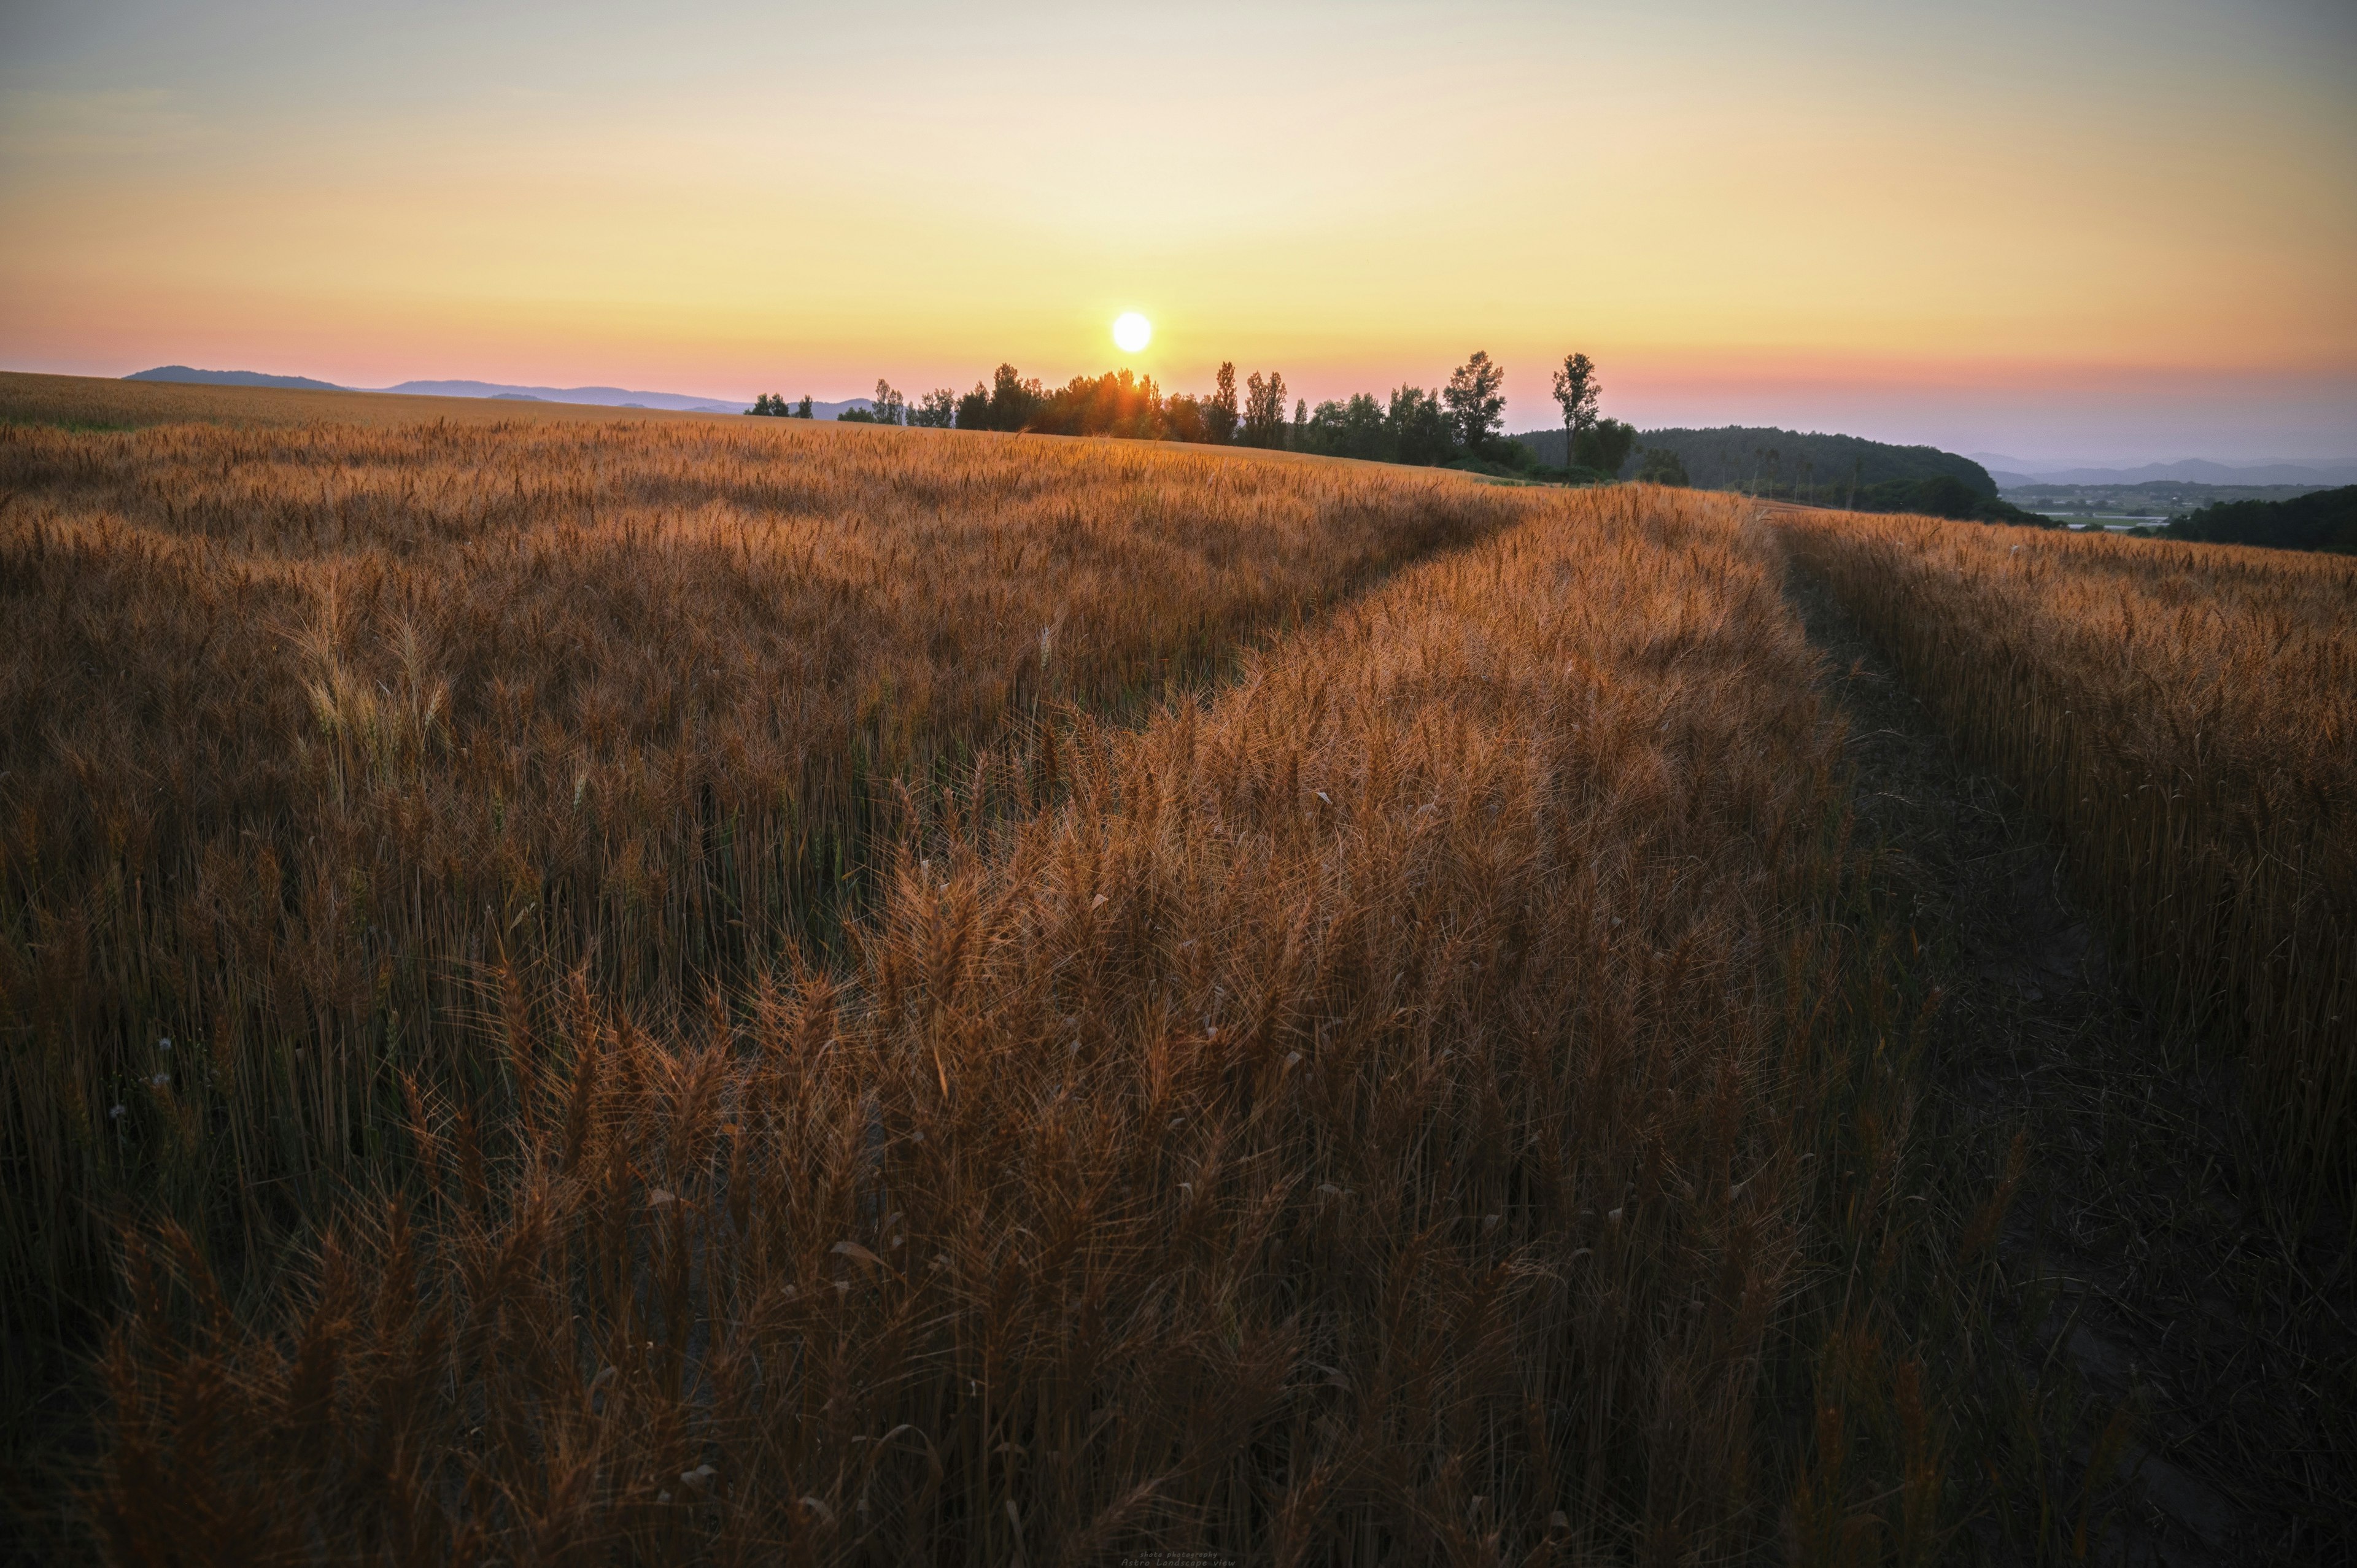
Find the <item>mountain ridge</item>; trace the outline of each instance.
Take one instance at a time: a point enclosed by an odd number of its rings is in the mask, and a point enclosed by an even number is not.
[[[317,391],[372,392],[399,395],[440,396],[540,402],[594,406],[737,414],[746,413],[746,402],[607,386],[560,388],[465,380],[413,380],[384,388],[352,387],[306,377],[276,375],[245,371],[210,371],[175,364],[125,375],[122,380]],[[813,417],[833,420],[846,411],[871,407],[872,399],[856,398],[834,402],[813,402]]]
[[[2299,484],[2327,487],[2357,483],[2357,462],[2328,460],[2280,460],[2251,465],[2232,465],[2199,458],[2115,467],[2085,463],[2040,463],[1988,452],[1969,455],[1989,470],[2004,489],[2047,484],[2125,485],[2161,479],[2228,486]]]

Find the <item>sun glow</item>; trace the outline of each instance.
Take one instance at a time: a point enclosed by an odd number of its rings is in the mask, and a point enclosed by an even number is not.
[[[1126,353],[1136,353],[1145,349],[1152,338],[1153,328],[1147,318],[1136,312],[1127,312],[1118,317],[1113,325],[1113,336],[1117,347]]]

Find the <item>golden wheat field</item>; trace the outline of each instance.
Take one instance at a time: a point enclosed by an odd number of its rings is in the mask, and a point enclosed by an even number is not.
[[[256,1248],[333,1180],[380,1159],[405,1077],[468,1079],[483,1013],[499,990],[577,971],[615,1001],[663,1009],[831,940],[902,784],[965,767],[985,745],[1021,747],[1060,710],[1124,711],[1225,670],[1244,640],[1310,613],[1406,559],[1481,537],[1528,512],[1505,492],[1435,478],[1404,483],[1335,466],[1189,461],[1149,448],[698,420],[651,424],[533,421],[404,428],[172,426],[116,435],[0,427],[0,592],[16,643],[0,678],[0,1026],[10,1041],[0,1100],[10,1145],[8,1316],[40,1312],[49,1282],[94,1265],[107,1194],[161,1196]]]
[[[1052,799],[993,820],[958,796],[902,852],[848,969],[780,968],[673,1034],[643,1032],[587,986],[510,1019],[500,1060],[473,1083],[414,1094],[404,1124],[417,1174],[399,1193],[339,1211],[308,1286],[233,1316],[185,1241],[140,1241],[107,1377],[113,1415],[99,1513],[120,1558],[232,1541],[260,1556],[1093,1562],[1142,1544],[1275,1561],[1717,1559],[1772,1540],[1791,1481],[1763,1462],[1765,1364],[1790,1359],[1796,1273],[1830,1172],[1813,1160],[1827,1093],[1826,944],[1840,733],[1810,693],[1811,652],[1781,600],[1772,545],[1732,501],[1634,489],[1551,502],[1489,542],[1410,571],[1248,664],[1232,691],[1178,700],[1136,733],[1081,721],[1065,735]],[[1919,1533],[1939,1483],[1917,1415],[1903,1516]],[[1845,1188],[1849,1213],[1889,1203],[1887,1165]]]
[[[1157,1551],[1245,1563],[1937,1562],[1993,1518],[2056,1551],[2096,1516],[2098,1465],[2061,1515],[2048,1496],[2050,1392],[2007,1380],[1994,1323],[2019,1294],[1996,1251],[2023,1152],[1950,1181],[1914,1130],[1928,989],[1853,825],[1850,737],[1786,588],[1791,564],[1823,575],[1959,733],[2063,823],[2088,875],[2188,1014],[2232,1021],[2307,1181],[2345,1134],[2351,573],[2332,564],[1818,512],[1765,519],[1744,499],[1655,489],[1507,489],[1433,472],[1118,443],[569,411],[329,423],[273,393],[205,424],[168,398],[68,387],[41,421],[0,425],[0,596],[16,639],[0,668],[0,1127],[11,1381],[85,1389],[46,1476],[61,1540],[109,1562],[1097,1562]]]
[[[2249,1054],[2255,1110],[2290,1180],[2346,1199],[2357,1163],[2357,564],[2337,557],[2241,548],[1995,531],[1971,524],[1792,511],[1780,521],[1797,557],[1827,578],[1951,729],[2061,824],[2090,900],[2104,912],[2158,997],[2197,1024],[2213,1025]]]

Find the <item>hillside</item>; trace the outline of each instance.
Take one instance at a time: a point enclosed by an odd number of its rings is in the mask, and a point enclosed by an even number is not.
[[[1771,427],[1727,426],[1710,429],[1675,428],[1641,431],[1617,478],[1634,478],[1649,451],[1667,450],[1679,458],[1694,489],[1734,490],[1817,505],[1833,505],[1876,512],[1906,512],[1963,520],[2039,525],[2045,521],[2001,500],[1990,474],[1969,458],[1927,446],[1901,446],[1844,435],[1803,434]],[[1528,432],[1512,437],[1546,463],[1560,463],[1565,450],[1564,431]]]
[[[2233,500],[2209,505],[2165,528],[2168,537],[2204,542],[2255,545],[2281,549],[2357,554],[2357,484],[2281,500]]]
[[[1697,489],[1736,489],[1802,499],[1846,499],[1852,484],[1860,489],[1884,483],[1953,478],[1981,497],[1995,498],[1997,488],[1986,471],[1972,459],[1928,446],[1892,445],[1846,435],[1805,434],[1778,428],[1731,426],[1706,429],[1674,428],[1640,430],[1635,447],[1619,477],[1631,478],[1647,449],[1667,449],[1681,457],[1692,484]],[[1530,448],[1544,462],[1560,464],[1564,461],[1565,434],[1556,429],[1528,432],[1511,437]]]

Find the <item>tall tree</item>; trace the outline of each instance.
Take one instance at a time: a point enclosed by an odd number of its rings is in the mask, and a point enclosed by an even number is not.
[[[954,423],[959,402],[958,396],[951,388],[941,388],[925,395],[918,405],[909,412],[909,424],[918,427],[951,428]]]
[[[960,397],[956,405],[955,428],[970,430],[989,429],[990,392],[986,384],[978,381],[973,391]]]
[[[1599,471],[1609,476],[1617,476],[1636,446],[1637,431],[1631,424],[1605,416],[1580,433],[1572,448],[1571,464]]]
[[[1394,389],[1385,420],[1386,433],[1394,461],[1408,465],[1433,466],[1446,461],[1450,454],[1455,428],[1439,397],[1415,386]]]
[[[1172,394],[1165,404],[1165,434],[1168,438],[1182,442],[1207,443],[1212,439],[1206,419],[1206,403],[1192,394]]]
[[[1466,364],[1458,367],[1442,394],[1462,445],[1470,452],[1480,453],[1501,423],[1504,403],[1502,392],[1503,369],[1491,360],[1486,351],[1476,351]]]
[[[1243,423],[1242,444],[1261,448],[1282,448],[1285,444],[1286,412],[1284,407],[1286,389],[1281,373],[1272,371],[1265,379],[1256,371],[1249,378]]]
[[[1213,442],[1226,444],[1233,439],[1239,418],[1234,367],[1232,361],[1223,361],[1218,371],[1215,392],[1204,410],[1205,424]]]
[[[1023,379],[1011,364],[1002,363],[995,372],[988,401],[987,428],[1013,433],[1024,429],[1046,396],[1038,378]]]
[[[1601,387],[1591,360],[1583,353],[1570,353],[1553,375],[1553,394],[1562,409],[1566,431],[1566,466],[1577,463],[1577,450],[1581,434],[1597,424]]]

